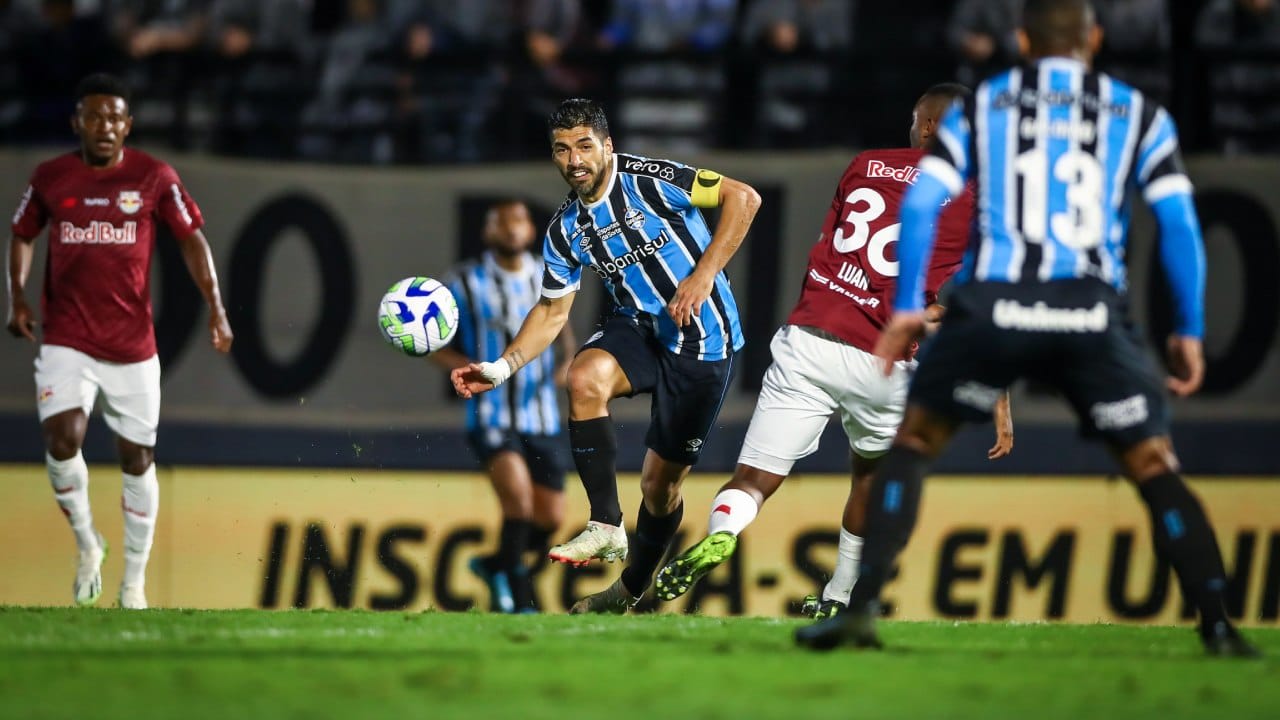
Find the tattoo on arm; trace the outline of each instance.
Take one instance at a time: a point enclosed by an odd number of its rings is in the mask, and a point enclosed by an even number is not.
[[[508,362],[511,366],[513,372],[523,366],[526,362],[521,352],[517,349],[513,349],[506,356]]]

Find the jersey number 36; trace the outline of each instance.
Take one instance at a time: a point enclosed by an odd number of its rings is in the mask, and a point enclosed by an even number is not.
[[[880,193],[870,188],[860,187],[850,192],[845,198],[844,205],[848,210],[842,222],[838,223],[833,236],[834,248],[841,253],[853,253],[867,246],[867,257],[873,269],[884,277],[896,277],[899,272],[899,262],[886,259],[886,248],[899,240],[900,223],[890,224],[872,233],[871,224],[882,216],[886,209],[886,202]],[[854,206],[865,204],[865,209],[858,209]]]

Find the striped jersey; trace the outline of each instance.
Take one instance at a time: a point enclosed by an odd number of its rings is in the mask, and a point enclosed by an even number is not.
[[[709,299],[686,327],[677,327],[666,311],[679,283],[691,273],[713,236],[692,199],[695,183],[700,181],[700,172],[681,163],[616,153],[605,193],[596,203],[584,203],[573,192],[551,220],[545,237],[542,294],[553,299],[578,290],[584,266],[600,276],[617,312],[638,319],[650,328],[662,344],[675,355],[708,361],[723,360],[744,345],[738,310],[726,274],[718,273]]]
[[[480,258],[464,262],[444,278],[444,282],[454,295],[459,307],[458,350],[472,358],[497,357],[511,343],[527,314],[539,300],[543,263],[532,254],[524,253],[522,269],[510,273],[498,265],[492,252],[486,251]],[[553,351],[549,349],[533,359],[508,381],[489,392],[478,395],[467,401],[467,430],[494,428],[532,434],[556,435],[561,427],[554,376],[556,364]]]
[[[939,180],[954,197],[970,177],[976,182],[976,246],[972,247],[956,281],[1035,282],[1094,276],[1122,292],[1126,289],[1125,255],[1132,196],[1138,189],[1150,205],[1173,196],[1190,196],[1192,188],[1183,168],[1175,127],[1167,112],[1136,89],[1071,59],[1054,56],[998,75],[981,84],[972,97],[956,104],[942,120],[930,156],[921,161],[921,171]]]

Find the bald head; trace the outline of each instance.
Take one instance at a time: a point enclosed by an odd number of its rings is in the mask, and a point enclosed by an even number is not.
[[[1088,0],[1027,0],[1023,13],[1022,27],[1020,34],[1026,54],[1033,58],[1052,56],[1074,57],[1086,61],[1091,60],[1101,41],[1100,29],[1097,25],[1094,10]]]

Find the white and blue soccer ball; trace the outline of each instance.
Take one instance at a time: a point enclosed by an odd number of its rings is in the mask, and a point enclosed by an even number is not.
[[[448,288],[436,280],[428,277],[408,277],[392,285],[382,298],[378,311],[379,327],[382,335],[395,349],[412,356],[425,356],[448,345],[457,331],[459,319],[459,309],[455,298]]]

